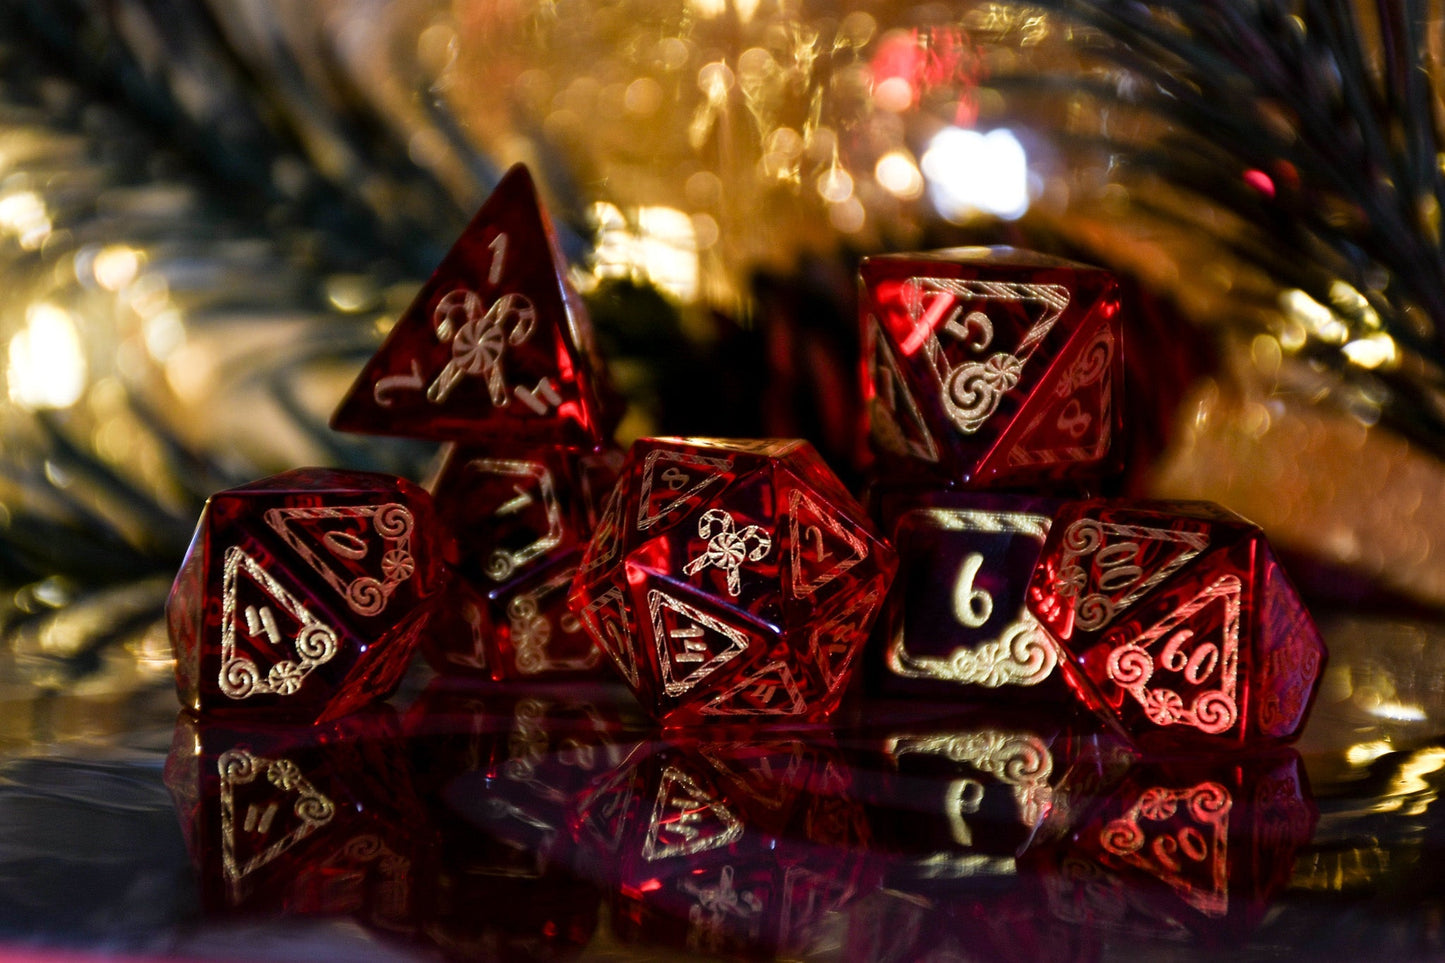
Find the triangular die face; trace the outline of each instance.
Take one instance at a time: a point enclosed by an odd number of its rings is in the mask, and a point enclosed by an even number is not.
[[[1113,623],[1143,596],[1212,545],[1207,524],[1181,518],[1167,519],[1161,516],[1143,516],[1132,522],[1120,512],[1116,517],[1100,518],[1085,516],[1070,522],[1063,530],[1059,543],[1060,559],[1047,588],[1062,601],[1074,631],[1091,632],[1100,630]],[[1051,617],[1048,624],[1055,627],[1060,620]]]
[[[729,743],[722,752],[720,747],[702,750],[702,754],[726,782],[725,793],[728,798],[736,800],[746,797],[748,808],[752,811],[754,803],[773,811],[781,810],[796,794],[806,745],[799,741],[768,742]]]
[[[579,810],[578,822],[592,840],[606,852],[615,854],[620,850],[626,830],[633,820],[632,807],[638,791],[637,768],[624,763],[586,795]]]
[[[643,462],[639,488],[639,502],[635,526],[641,533],[676,523],[731,481],[735,459],[726,456],[716,457],[684,451],[656,449],[647,454]]]
[[[1030,469],[1046,470],[1057,465],[1097,463],[1108,459],[1114,440],[1114,375],[1117,340],[1109,324],[1101,323],[1096,328],[1085,347],[1077,353],[1055,382],[1045,390],[1043,386],[1019,415],[997,448],[1001,455],[998,469],[1001,473]]]
[[[344,601],[353,613],[366,617],[380,615],[395,591],[415,575],[417,562],[412,553],[412,534],[415,522],[412,512],[397,502],[349,506],[315,506],[268,509],[264,516],[267,523]]]
[[[627,485],[619,483],[610,493],[597,522],[582,558],[579,571],[584,577],[608,566],[617,559],[622,543]]]
[[[689,856],[727,846],[741,837],[744,831],[742,822],[723,801],[711,797],[692,776],[674,766],[666,766],[662,775],[642,850],[643,858],[649,862],[679,856]]]
[[[726,716],[791,716],[804,714],[808,708],[799,681],[788,664],[778,661],[764,665],[703,705],[699,711],[705,715]]]
[[[299,692],[311,671],[334,658],[339,649],[338,631],[320,621],[253,557],[234,545],[223,555],[221,662],[218,677],[219,692],[235,701],[263,695],[289,696]]]
[[[1003,407],[1015,411],[1019,401],[1033,390],[1043,367],[1032,359],[1074,299],[1067,285],[1055,282],[936,276],[921,273],[896,284],[892,291],[893,307],[883,318],[898,351],[928,373],[930,394],[936,393],[946,418],[956,432],[965,437],[977,435]]]
[[[1261,604],[1255,656],[1254,712],[1259,732],[1268,738],[1285,739],[1294,736],[1303,725],[1326,661],[1326,650],[1317,627],[1273,555],[1261,542],[1259,553]]]
[[[572,341],[572,323],[561,263],[530,175],[520,165],[507,173],[395,325],[382,347],[365,367],[332,418],[334,429],[444,440],[523,440],[533,443],[593,444],[598,438],[596,403],[585,383],[581,351]]]
[[[867,330],[870,432],[875,443],[882,451],[935,464],[939,459],[938,446],[925,422],[919,405],[890,348],[881,333],[876,319],[870,317]]]
[[[565,535],[565,523],[557,482],[550,467],[540,461],[508,458],[477,457],[466,460],[462,476],[469,485],[467,490],[468,510],[471,518],[485,517],[478,525],[494,533],[495,540],[485,558],[479,560],[483,575],[496,582],[504,582],[560,545]]]
[[[1137,636],[1113,633],[1108,636],[1111,648],[1104,666],[1109,682],[1128,693],[1148,721],[1159,727],[1183,726],[1216,737],[1240,725],[1238,686],[1241,601],[1242,582],[1235,574],[1223,574]]]
[[[1228,788],[1218,782],[1207,781],[1185,789],[1152,787],[1142,792],[1129,810],[1103,827],[1099,837],[1105,851],[1167,884],[1188,904],[1206,916],[1218,918],[1227,914],[1229,898],[1228,829],[1233,800]]]
[[[244,880],[329,823],[336,812],[333,802],[314,788],[291,760],[259,758],[243,747],[223,753],[217,761],[220,784],[220,795],[223,870],[234,895],[239,895]]]
[[[820,616],[809,631],[807,651],[803,653],[804,658],[812,658],[819,667],[827,691],[831,694],[845,683],[848,670],[864,644],[882,603],[886,582],[880,578],[875,578],[847,596],[843,604],[834,613]]]
[[[639,686],[638,655],[634,637],[629,624],[623,590],[616,586],[612,586],[580,610],[579,615],[591,636],[601,646],[628,684],[635,689]]]
[[[788,524],[791,570],[789,586],[794,597],[802,599],[811,598],[817,591],[848,571],[868,556],[870,547],[860,533],[852,530],[851,523],[836,512],[827,510],[802,488],[792,488],[788,498]]]
[[[649,589],[646,596],[663,689],[667,696],[676,698],[695,688],[711,675],[761,641],[753,633],[726,622],[678,598],[656,589]]]

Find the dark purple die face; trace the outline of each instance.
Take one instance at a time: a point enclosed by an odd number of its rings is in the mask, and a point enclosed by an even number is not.
[[[880,659],[873,659],[878,691],[891,695],[915,694],[975,701],[1008,701],[1067,702],[1069,697],[1058,663],[1057,646],[1024,605],[1028,583],[1059,502],[1028,496],[935,492],[886,496],[881,511],[900,559],[899,571],[888,605]]]

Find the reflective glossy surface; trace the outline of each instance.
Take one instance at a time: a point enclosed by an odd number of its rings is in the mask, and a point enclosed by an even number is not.
[[[209,499],[167,603],[167,619],[176,657],[176,681],[181,703],[194,711],[307,721],[335,719],[392,693],[407,669],[431,607],[445,583],[440,534],[428,493],[405,480],[373,472],[299,469],[216,494]]]
[[[80,687],[39,700],[8,687],[9,742],[0,761],[0,891],[15,912],[0,913],[0,943],[187,959],[341,960],[686,958],[711,945],[724,957],[912,960],[949,953],[1010,960],[1432,959],[1445,952],[1435,921],[1442,836],[1439,653],[1445,638],[1434,623],[1328,614],[1322,622],[1335,658],[1296,752],[1214,761],[1138,755],[1078,717],[964,708],[918,699],[847,704],[831,729],[808,732],[696,733],[664,740],[621,687],[516,685],[412,675],[388,711],[312,728],[177,720],[168,678],[111,663]],[[1214,801],[1228,796],[1227,825]]]
[[[894,552],[875,532],[864,511],[806,441],[647,438],[633,444],[572,588],[572,609],[647,708],[668,726],[766,720],[824,721],[838,705],[897,565]]]

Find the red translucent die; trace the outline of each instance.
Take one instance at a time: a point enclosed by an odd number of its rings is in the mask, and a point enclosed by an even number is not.
[[[589,320],[578,298],[565,282],[566,267],[528,170],[518,165],[509,170],[399,320],[376,355],[367,364],[332,417],[332,426],[339,430],[445,440],[494,441],[592,446],[604,439],[600,373]]]
[[[863,510],[806,442],[644,439],[633,445],[574,583],[570,600],[575,613],[646,707],[667,725],[765,718],[817,722],[837,707],[897,565],[893,550],[876,535]]]
[[[899,555],[899,568],[884,614],[885,631],[869,665],[869,679],[881,694],[981,701],[1028,701],[1058,704],[1070,699],[1059,663],[1058,646],[1024,605],[1026,590],[1059,501],[1025,496],[942,492],[882,497],[883,527]]]
[[[1122,322],[1116,281],[1103,270],[1011,248],[959,248],[926,253],[874,256],[860,266],[864,356],[864,395],[869,411],[872,445],[885,475],[906,478],[926,472],[948,482],[986,488],[1093,481],[1115,474],[1120,466],[1121,393],[1123,382]]]
[[[1259,924],[1275,898],[1289,885],[1297,852],[1310,841],[1318,816],[1297,754],[1287,748],[1260,755],[1142,761],[1086,816],[1066,843],[1039,848],[1029,869],[1042,875],[1052,914],[1066,922],[1099,930],[1178,939],[1185,937],[1215,945],[1239,940]]]
[[[177,807],[190,853],[198,869],[203,906],[210,912],[352,917],[368,927],[392,934],[418,933],[425,857],[433,844],[410,778],[394,715],[384,707],[322,726],[302,727],[199,720],[182,712],[165,769],[165,780]]]
[[[1293,740],[1302,728],[1327,655],[1315,625],[1256,525],[1208,503],[1158,503],[1093,500],[1070,503],[1057,515],[1029,587],[1028,607],[1062,647],[1067,679],[1088,706],[1123,728],[1139,745],[1163,749],[1220,749]]]
[[[826,916],[868,889],[867,827],[860,808],[849,796],[849,772],[833,750],[813,743],[782,739],[741,743],[694,743],[639,747],[620,767],[598,780],[579,800],[573,823],[580,847],[592,856],[578,864],[613,890],[613,930],[623,942],[669,946],[693,954],[804,955],[820,935]]]
[[[458,590],[449,632],[428,632],[421,645],[429,661],[438,672],[529,679],[611,674],[604,657],[567,606],[568,591],[606,495],[610,492],[623,456],[619,450],[577,451],[555,447],[513,450],[503,455],[471,447],[460,447],[451,452],[433,487],[438,516],[455,549],[453,570],[467,586]]]
[[[178,693],[183,706],[200,713],[234,713],[308,721],[331,720],[391,694],[408,666],[431,605],[445,584],[443,552],[430,497],[423,489],[401,479],[371,472],[299,469],[213,495],[207,503],[167,603],[168,626],[175,651]]]

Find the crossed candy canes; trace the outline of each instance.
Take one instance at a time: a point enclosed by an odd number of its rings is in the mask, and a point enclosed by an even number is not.
[[[460,289],[447,293],[437,304],[434,314],[438,339],[451,341],[452,356],[426,391],[428,400],[436,404],[444,403],[462,377],[483,375],[494,407],[503,407],[509,402],[501,362],[507,344],[520,345],[529,339],[536,327],[536,311],[530,300],[521,294],[511,293],[499,297],[485,312],[480,311],[482,300],[476,292]],[[453,330],[455,312],[460,312],[465,320]]]
[[[708,540],[704,554],[690,561],[684,568],[684,574],[692,575],[710,565],[723,569],[727,575],[727,588],[732,597],[740,594],[740,565],[745,561],[759,561],[767,555],[771,548],[771,537],[757,525],[749,525],[739,531],[729,511],[711,508],[700,517],[698,528],[699,537]]]

